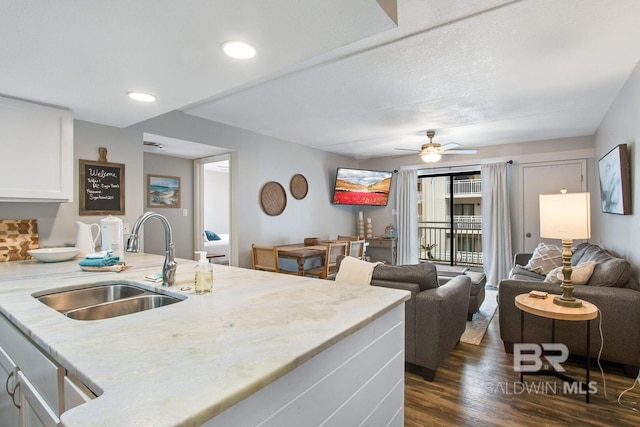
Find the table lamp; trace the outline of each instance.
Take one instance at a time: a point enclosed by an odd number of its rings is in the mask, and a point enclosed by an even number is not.
[[[555,304],[567,307],[582,307],[582,301],[572,296],[573,288],[571,277],[572,271],[571,260],[573,239],[590,239],[590,193],[567,193],[566,189],[562,189],[560,194],[540,195],[540,234],[541,238],[561,239],[563,248],[563,266],[562,270],[564,278],[561,287],[563,294],[554,298]]]

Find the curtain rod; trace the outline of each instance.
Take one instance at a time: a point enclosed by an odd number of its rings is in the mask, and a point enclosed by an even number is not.
[[[422,166],[422,165],[418,166],[408,167],[401,167],[398,169],[394,169],[395,174],[400,170],[412,169],[421,170],[448,170],[460,168],[467,169],[476,168],[480,168],[482,164],[471,164],[469,165],[446,166],[436,167],[429,167],[426,165]],[[515,162],[512,160],[508,160],[504,163],[511,165]]]

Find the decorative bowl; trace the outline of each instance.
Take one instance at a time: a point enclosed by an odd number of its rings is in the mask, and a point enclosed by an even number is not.
[[[72,247],[61,247],[57,248],[47,248],[28,250],[27,252],[33,257],[42,262],[57,262],[69,260],[75,257],[79,252],[78,248]]]

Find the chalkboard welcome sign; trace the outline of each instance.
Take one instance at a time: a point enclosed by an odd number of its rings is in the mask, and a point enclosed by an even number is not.
[[[124,198],[125,192],[124,180],[125,168],[124,164],[96,161],[83,160],[79,159],[80,202],[79,215],[104,215],[108,214],[123,215],[125,214]]]

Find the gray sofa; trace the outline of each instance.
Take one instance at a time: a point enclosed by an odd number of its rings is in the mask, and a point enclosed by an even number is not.
[[[631,266],[626,260],[615,257],[596,245],[584,243],[577,247],[572,257],[572,266],[587,261],[596,261],[595,269],[586,285],[575,285],[573,293],[574,297],[593,303],[599,308],[602,321],[602,329],[604,344],[600,359],[624,365],[625,375],[636,377],[640,364],[640,293],[637,282],[631,275]],[[543,282],[544,276],[523,268],[527,263],[532,254],[517,254],[514,261],[515,265],[510,274],[510,279],[501,281],[498,296],[500,333],[507,353],[513,353],[513,343],[520,342],[520,311],[514,304],[515,296],[534,290],[544,291],[553,294],[562,294],[559,284]],[[586,356],[586,333],[584,322],[568,322],[556,322],[555,341],[567,345],[571,354],[582,356]],[[536,316],[525,315],[525,342],[551,343],[551,320]],[[599,323],[596,319],[592,324],[590,336],[590,357],[597,357],[601,344]]]
[[[411,291],[411,298],[405,304],[405,360],[410,366],[419,368],[424,378],[433,382],[437,368],[459,341],[461,336],[465,330],[470,291],[471,280],[468,276],[460,275],[439,286],[435,264],[427,262],[415,265],[392,266],[388,265],[377,265],[373,271],[371,285]],[[338,272],[343,257],[339,256],[337,260]]]

